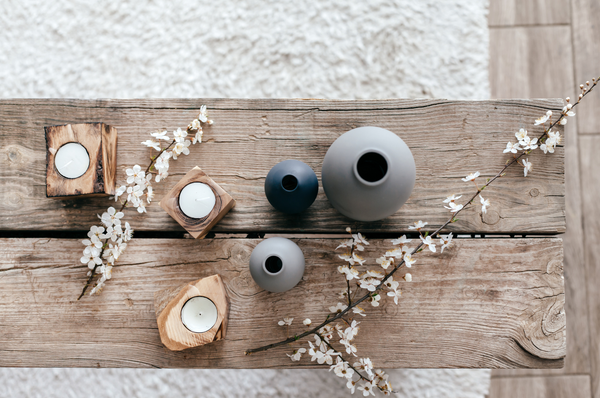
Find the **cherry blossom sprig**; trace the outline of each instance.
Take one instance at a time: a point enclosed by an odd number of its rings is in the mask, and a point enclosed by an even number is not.
[[[129,206],[135,207],[140,214],[146,212],[146,204],[150,204],[154,197],[152,177],[156,183],[167,179],[170,159],[176,160],[181,155],[189,155],[189,145],[202,142],[203,131],[202,124],[214,124],[208,117],[205,104],[200,109],[199,117],[190,123],[185,131],[180,128],[172,132],[173,138],[169,137],[168,132],[164,130],[150,133],[152,138],[141,143],[160,152],[155,156],[151,157],[149,164],[144,171],[138,164],[126,170],[127,179],[125,184],[116,189],[114,201],[122,200],[119,212],[112,205],[100,217],[101,225],[93,225],[88,233],[88,239],[81,241],[86,246],[80,261],[89,267],[88,278],[77,300],[81,299],[98,274],[100,275],[89,294],[99,294],[107,281],[111,279],[113,266],[124,251],[133,234],[133,230],[128,222],[122,224],[123,210]],[[193,135],[192,140],[187,139],[188,135]],[[161,145],[164,140],[166,147]]]
[[[368,243],[360,233],[352,235],[352,239],[343,242],[337,248],[350,248],[350,252],[338,256],[349,264],[338,267],[338,271],[345,276],[347,288],[340,293],[340,297],[346,299],[347,305],[340,302],[329,308],[331,314],[320,324],[309,330],[279,342],[246,351],[246,355],[293,343],[312,334],[318,344],[315,346],[308,340],[311,361],[317,360],[320,364],[327,363],[338,376],[348,379],[347,386],[353,394],[356,383],[361,382],[359,389],[363,391],[363,396],[374,395],[376,389],[387,395],[393,392],[384,372],[373,376],[371,360],[365,358],[351,366],[332,345],[333,331],[336,330],[347,353],[356,356],[356,348],[351,342],[358,331],[358,321],[345,317],[350,313],[366,316],[364,309],[357,305],[368,299],[374,307],[379,306],[379,292],[384,286],[388,288],[387,296],[391,296],[397,305],[402,292],[398,290],[399,282],[393,280],[393,274],[404,265],[409,269],[416,261],[412,256],[423,250],[425,246],[433,253],[437,253],[436,244],[432,237],[437,237],[441,246],[440,253],[452,243],[452,231],[446,236],[438,234],[451,223],[456,222],[458,214],[473,204],[479,195],[482,213],[486,213],[490,204],[489,200],[482,197],[480,193],[497,179],[505,175],[505,171],[513,164],[518,163],[524,167],[525,178],[532,166],[528,158],[518,162],[521,158],[539,147],[545,154],[554,152],[554,147],[560,143],[560,133],[552,130],[558,124],[565,125],[568,117],[575,116],[573,110],[589,92],[598,84],[599,78],[580,86],[581,91],[576,102],[572,105],[569,98],[558,119],[552,123],[552,110],[534,121],[534,126],[549,124],[540,137],[531,139],[524,128],[515,133],[518,143],[508,143],[504,153],[514,153],[513,159],[507,161],[501,170],[480,187],[475,180],[480,176],[479,172],[472,173],[461,179],[466,182],[473,182],[477,190],[463,205],[455,202],[463,196],[452,195],[443,200],[444,207],[452,213],[451,217],[432,233],[421,231],[428,223],[420,220],[407,228],[419,232],[420,243],[413,250],[404,246],[412,241],[405,235],[391,242],[399,247],[388,251],[375,261],[383,268],[383,272],[367,270],[361,275],[355,266],[362,266],[366,261],[355,252],[362,251]],[[350,281],[357,279],[357,287],[368,291],[362,297],[355,299],[351,296]],[[288,355],[292,361],[299,361],[307,349],[301,348]],[[339,319],[349,326],[346,330],[352,330],[350,339],[340,323],[332,324]],[[406,273],[403,279],[408,282],[412,281],[411,273]],[[308,327],[313,323],[307,318],[303,323]],[[364,370],[366,375],[361,374],[358,369]],[[354,374],[358,376],[358,381],[353,379]],[[393,267],[388,274],[387,270],[389,266]],[[336,365],[332,363],[336,357]]]

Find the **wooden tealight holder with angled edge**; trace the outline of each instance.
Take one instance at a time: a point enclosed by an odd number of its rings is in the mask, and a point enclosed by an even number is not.
[[[80,195],[91,196],[114,195],[115,189],[117,142],[117,129],[103,123],[85,123],[83,124],[71,124],[45,127],[46,149],[46,197],[55,198]],[[89,157],[89,165],[84,174],[76,178],[67,178],[60,173],[55,164],[55,156],[61,147],[70,143],[77,143],[84,147]]]
[[[229,301],[224,283],[219,275],[214,275],[174,288],[162,290],[155,293],[154,303],[160,337],[162,342],[169,350],[178,351],[207,344],[225,338],[227,329],[229,310]],[[193,297],[205,297],[212,301],[217,309],[217,320],[210,330],[202,333],[194,333],[185,326],[182,320],[182,307]]]
[[[204,238],[217,222],[221,220],[235,205],[235,200],[224,190],[209,177],[206,173],[196,166],[185,175],[165,196],[158,204],[189,233],[195,238]],[[204,183],[209,186],[215,196],[215,204],[210,213],[206,216],[202,218],[192,218],[187,216],[181,209],[179,202],[179,196],[181,192],[187,185],[196,182]]]

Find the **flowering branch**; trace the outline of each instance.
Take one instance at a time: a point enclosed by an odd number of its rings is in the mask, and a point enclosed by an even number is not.
[[[173,140],[167,135],[167,130],[150,133],[155,140],[150,139],[141,143],[146,146],[153,148],[159,152],[156,156],[152,156],[150,162],[144,172],[138,164],[126,170],[127,178],[127,185],[123,185],[116,190],[114,198],[116,202],[127,192],[127,196],[117,212],[114,207],[110,207],[99,217],[103,225],[98,226],[92,226],[88,234],[88,239],[81,241],[86,246],[80,261],[89,266],[88,278],[77,300],[82,298],[98,273],[101,275],[89,294],[99,294],[106,281],[111,278],[113,266],[125,249],[128,241],[132,239],[133,231],[129,223],[125,222],[123,230],[121,219],[124,215],[123,211],[129,204],[137,208],[138,213],[146,213],[143,196],[149,205],[154,196],[151,180],[154,174],[156,183],[168,178],[169,161],[172,157],[175,161],[181,154],[186,155],[190,154],[189,145],[201,142],[203,133],[202,126],[203,122],[210,125],[214,122],[208,119],[206,106],[202,105],[198,118],[192,121],[185,131],[179,128],[173,132]],[[160,141],[171,141],[166,147],[162,147]],[[188,135],[194,134],[193,140],[185,139]]]
[[[338,256],[349,264],[338,267],[338,271],[346,277],[347,288],[340,293],[340,297],[347,296],[347,305],[340,303],[329,308],[332,313],[319,325],[307,331],[281,341],[245,351],[247,355],[292,343],[310,335],[314,335],[316,347],[309,341],[311,361],[317,360],[319,364],[327,363],[337,376],[348,378],[348,387],[353,393],[356,382],[363,380],[358,388],[363,390],[363,396],[374,395],[375,388],[387,396],[393,391],[383,371],[379,370],[373,375],[371,361],[367,358],[363,358],[353,366],[336,351],[330,343],[335,329],[348,353],[356,356],[356,348],[351,342],[358,332],[358,322],[350,318],[351,324],[343,317],[352,310],[352,314],[366,315],[358,305],[368,300],[374,307],[379,306],[380,292],[384,286],[388,288],[387,296],[392,297],[396,305],[402,292],[398,290],[399,282],[393,280],[393,276],[403,265],[410,269],[416,261],[411,257],[426,247],[434,254],[437,250],[432,237],[439,237],[442,251],[451,244],[452,231],[446,237],[438,234],[451,223],[456,222],[458,214],[473,204],[478,195],[482,206],[482,213],[486,213],[490,202],[481,196],[481,192],[499,178],[505,175],[508,168],[516,163],[524,167],[524,177],[531,171],[532,165],[528,158],[521,159],[539,147],[545,154],[552,153],[561,140],[560,132],[551,130],[558,125],[565,125],[568,117],[575,116],[573,110],[595,87],[600,79],[580,85],[581,92],[576,102],[571,105],[570,98],[566,98],[567,104],[556,121],[552,122],[552,110],[535,120],[534,126],[550,124],[539,137],[531,139],[526,130],[520,129],[515,135],[518,141],[515,145],[509,142],[503,153],[514,153],[513,158],[508,161],[500,171],[480,187],[474,180],[481,175],[478,171],[461,179],[466,182],[473,182],[476,187],[475,193],[463,204],[455,203],[461,196],[451,195],[443,201],[444,205],[453,215],[432,233],[420,231],[428,222],[418,221],[408,228],[419,233],[420,243],[412,250],[403,246],[412,241],[405,236],[392,240],[392,244],[401,246],[387,252],[375,261],[384,269],[384,274],[378,271],[368,270],[361,275],[354,265],[363,265],[365,261],[356,252],[364,250],[364,246],[369,244],[360,233],[354,234],[347,228],[353,238],[341,243],[338,247],[350,248],[350,252]],[[355,301],[351,299],[350,280],[357,279],[357,286],[368,291]],[[302,348],[288,356],[294,361],[299,361],[306,349]],[[343,325],[333,323],[340,319],[350,326],[343,331]],[[293,318],[286,318],[280,324],[291,325]],[[406,273],[403,278],[409,283],[412,279],[411,273]],[[357,381],[353,381],[354,372],[360,377]],[[366,378],[356,368],[365,370]],[[311,322],[307,319],[303,323],[309,327]],[[336,356],[336,365],[333,364],[332,356]],[[392,265],[392,269],[388,273],[386,269]]]

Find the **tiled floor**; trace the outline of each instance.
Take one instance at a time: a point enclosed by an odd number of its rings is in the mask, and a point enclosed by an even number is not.
[[[490,398],[547,397],[600,398],[600,288],[600,203],[600,155],[600,90],[590,95],[577,109],[577,117],[568,124],[565,136],[566,160],[566,201],[567,233],[563,236],[565,248],[564,266],[566,290],[567,340],[567,356],[564,370],[493,370]],[[577,85],[600,75],[600,0],[490,0],[489,26],[490,30],[490,81],[492,98],[574,97],[578,94]]]

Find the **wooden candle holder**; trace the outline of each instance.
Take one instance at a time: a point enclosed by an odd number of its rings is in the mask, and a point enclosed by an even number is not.
[[[79,195],[93,196],[110,195],[115,194],[117,129],[103,123],[86,123],[84,124],[71,124],[45,127],[46,147],[46,167],[47,171],[46,180],[46,196],[52,198]],[[87,171],[81,176],[77,178],[67,178],[60,174],[55,165],[55,154],[62,146],[71,142],[80,143],[87,151],[90,161]]]
[[[221,276],[217,274],[174,288],[162,290],[155,293],[154,305],[160,337],[162,342],[169,350],[178,351],[207,344],[225,338],[227,329],[229,310],[229,299]],[[181,315],[183,306],[190,298],[200,296],[208,298],[216,305],[218,314],[216,323],[211,329],[203,333],[195,333],[189,330],[183,323]]]
[[[200,168],[196,166],[185,175],[165,196],[161,201],[159,205],[187,231],[195,238],[204,238],[209,231],[235,206],[235,200],[206,174]],[[184,187],[193,182],[200,182],[209,186],[215,195],[216,200],[215,205],[211,212],[206,216],[198,219],[189,217],[182,211],[179,205],[179,195]]]

